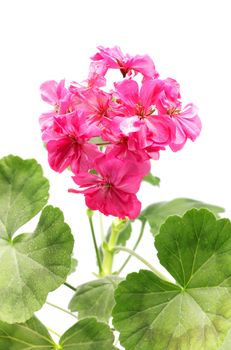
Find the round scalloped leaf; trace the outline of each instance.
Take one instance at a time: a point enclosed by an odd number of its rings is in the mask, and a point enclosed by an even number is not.
[[[0,237],[7,239],[13,235],[15,231],[32,218],[42,209],[47,202],[49,186],[48,180],[43,176],[41,167],[34,159],[24,160],[16,156],[11,155],[0,159]]]
[[[29,349],[38,350],[50,350],[55,348],[55,344],[49,334],[47,330],[41,322],[34,316],[34,317],[29,320],[25,323],[21,324],[15,324],[11,325],[0,321],[0,350],[31,350]]]
[[[113,323],[115,327],[121,334],[121,344],[128,350],[216,350],[220,348],[231,326],[231,300],[230,296],[231,278],[231,222],[225,219],[217,220],[212,213],[204,209],[199,211],[195,209],[188,212],[181,218],[176,216],[169,218],[161,228],[160,233],[156,238],[156,246],[161,264],[168,270],[177,281],[178,285],[163,281],[150,271],[142,271],[128,275],[126,280],[120,283],[115,293],[116,306],[113,311]]]
[[[91,316],[95,316],[99,321],[103,321],[107,322],[111,316],[112,309],[115,303],[114,296],[114,292],[118,285],[122,279],[118,277],[114,276],[107,276],[107,277],[89,282],[84,284],[77,287],[76,292],[69,304],[69,309],[73,312],[78,311],[78,318],[80,319]]]
[[[60,343],[61,349],[66,350],[66,349],[71,350],[113,350],[117,349],[113,346],[114,338],[113,334],[108,325],[104,323],[99,322],[94,318],[86,318],[79,321],[66,332],[60,339]]]
[[[0,263],[1,267],[0,282],[0,319],[8,323],[24,322],[32,317],[33,313],[41,308],[45,302],[48,293],[56,289],[65,281],[71,266],[71,258],[73,246],[73,238],[68,225],[64,221],[62,212],[57,208],[48,205],[42,212],[37,228],[33,234],[25,234],[18,236],[11,242],[0,239]]]
[[[179,198],[166,202],[160,202],[149,205],[146,209],[143,210],[139,217],[142,220],[147,220],[151,228],[151,232],[155,235],[158,233],[161,226],[169,216],[174,215],[179,215],[181,216],[187,211],[194,208],[200,209],[201,208],[206,208],[213,212],[213,213],[217,215],[222,212],[224,212],[223,208],[192,199],[186,198]]]

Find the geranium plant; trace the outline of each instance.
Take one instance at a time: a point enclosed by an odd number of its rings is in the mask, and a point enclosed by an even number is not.
[[[124,55],[119,47],[110,48],[98,47],[98,51],[91,59],[88,78],[84,82],[47,81],[41,85],[41,95],[43,100],[51,105],[51,110],[40,115],[42,138],[48,153],[48,163],[55,172],[69,171],[73,179],[73,188],[67,189],[71,194],[84,195],[95,252],[98,272],[93,280],[79,286],[73,286],[68,283],[68,275],[75,269],[76,261],[73,252],[74,238],[60,210],[47,204],[49,185],[41,170],[41,166],[34,160],[24,160],[16,156],[8,156],[0,160],[0,350],[39,350],[43,349],[96,350],[124,349],[129,350],[204,350],[229,349],[228,331],[231,327],[231,300],[230,296],[231,280],[231,224],[229,220],[219,218],[222,208],[193,199],[178,198],[168,202],[157,202],[144,209],[137,195],[143,180],[155,186],[161,181],[151,173],[151,160],[156,162],[165,149],[169,148],[174,152],[180,151],[188,139],[195,141],[202,129],[196,106],[191,103],[182,105],[179,82],[171,78],[161,79],[151,58],[147,55]],[[63,284],[74,292],[68,307],[75,319],[74,325],[61,336],[58,342],[52,338],[52,330],[46,328],[33,313],[43,307],[49,293]],[[146,225],[150,227],[160,263],[172,277],[171,281],[142,256],[134,252],[142,239]],[[94,227],[94,210],[112,218],[107,234],[100,243],[99,236]],[[123,271],[132,255],[143,263],[146,269],[124,276]],[[41,211],[34,233],[18,232],[20,228]],[[133,248],[129,248],[135,221],[140,221],[140,232]],[[121,267],[115,271],[113,263],[115,258],[121,259],[120,251],[129,253],[127,259],[121,262]],[[109,89],[108,78],[111,69],[118,70],[118,78]]]

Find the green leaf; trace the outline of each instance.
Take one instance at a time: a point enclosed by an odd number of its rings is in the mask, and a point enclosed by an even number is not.
[[[115,347],[113,346],[114,338],[113,334],[108,325],[97,321],[95,318],[87,318],[82,320],[81,320],[73,326],[61,337],[60,341],[61,349],[66,350],[66,349],[71,350],[115,350]]]
[[[8,156],[0,160],[0,237],[7,239],[12,236],[14,232],[38,213],[44,206],[47,202],[48,198],[48,194],[49,184],[47,179],[43,177],[41,167],[34,159],[24,160],[15,156]]]
[[[73,257],[71,259],[71,267],[69,272],[68,275],[70,275],[75,272],[76,272],[76,271],[78,264],[78,260]]]
[[[168,202],[160,202],[153,204],[149,206],[140,214],[139,219],[148,221],[151,228],[151,232],[155,235],[159,232],[160,227],[170,215],[178,215],[182,216],[186,211],[195,208],[199,209],[202,208],[206,208],[213,212],[213,213],[217,215],[222,212],[224,212],[223,208],[192,199],[186,198],[178,198]]]
[[[54,343],[47,330],[39,320],[35,316],[23,324],[15,324],[11,325],[0,321],[0,350],[31,350],[29,349],[38,350],[47,350],[54,349]]]
[[[8,323],[24,322],[30,318],[34,312],[40,309],[45,302],[49,292],[54,290],[64,283],[71,266],[71,257],[73,246],[73,238],[71,234],[69,226],[65,224],[62,212],[57,208],[48,205],[42,212],[37,228],[33,234],[24,234],[15,238],[12,242],[0,239],[0,264],[1,268],[0,281],[0,319]]]
[[[98,321],[94,318],[87,318],[80,321],[73,326],[60,338],[59,345],[53,341],[45,326],[34,316],[34,317],[29,320],[25,323],[12,325],[0,321],[0,350],[49,350],[53,349],[72,350],[117,350],[113,345],[114,339],[113,333],[107,325]]]
[[[148,175],[143,177],[143,181],[144,181],[154,186],[159,186],[160,184],[160,178],[155,176],[150,172]]]
[[[221,348],[218,349],[221,350],[230,350],[231,348],[231,329],[225,339],[224,343],[222,344]]]
[[[178,285],[163,281],[150,271],[142,271],[128,275],[126,280],[120,283],[115,293],[116,305],[113,311],[114,325],[121,334],[121,344],[128,350],[215,350],[219,349],[231,326],[231,300],[230,296],[231,280],[231,222],[226,219],[217,220],[213,214],[204,209],[199,210],[193,209],[185,214],[183,218],[176,216],[170,217],[161,228],[160,233],[156,238],[156,246],[161,264],[169,271],[176,280]]]
[[[69,309],[73,312],[78,311],[78,318],[80,319],[91,316],[95,316],[99,321],[103,321],[107,322],[111,316],[111,312],[113,307],[115,303],[114,296],[114,291],[122,279],[118,277],[114,276],[107,276],[107,277],[89,282],[82,285],[78,287],[75,294],[69,304]]]

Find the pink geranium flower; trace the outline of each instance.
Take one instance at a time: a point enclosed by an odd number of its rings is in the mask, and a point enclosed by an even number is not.
[[[95,87],[102,87],[106,85],[106,78],[104,77],[107,71],[107,68],[104,62],[98,61],[100,62],[96,61],[95,62],[91,62],[89,72],[88,78],[86,81],[88,85],[88,87],[94,88]]]
[[[144,77],[153,78],[157,78],[158,74],[156,71],[155,66],[151,58],[147,55],[140,56],[142,55],[131,56],[128,54],[123,54],[121,50],[118,46],[111,48],[105,48],[99,45],[98,50],[100,51],[90,58],[94,61],[100,61],[105,63],[108,68],[119,69],[123,76],[123,77],[130,76],[134,73],[136,75],[139,71]]]
[[[72,107],[71,102],[72,95],[65,86],[65,80],[61,80],[59,83],[53,80],[51,80],[43,83],[40,87],[40,91],[42,99],[53,107],[53,110],[47,112],[42,114],[39,119],[40,124],[42,131],[51,125],[52,125],[54,117],[60,115],[66,114],[72,111]]]
[[[192,140],[193,142],[198,137],[201,131],[202,126],[200,118],[198,116],[198,110],[196,106],[192,104],[187,104],[183,110],[176,110],[176,109],[169,112],[171,117],[173,121],[176,126],[176,134],[175,139],[171,144],[170,142],[170,146],[173,151],[177,151],[183,148],[184,145],[188,138]]]
[[[199,135],[202,127],[200,119],[198,116],[198,110],[196,106],[192,104],[187,104],[183,109],[182,106],[179,83],[173,79],[169,78],[163,81],[163,89],[156,104],[158,109],[159,113],[170,116],[176,128],[175,138],[170,144],[170,146],[173,151],[177,151],[183,148],[184,145],[188,138],[194,141]]]
[[[97,173],[81,173],[73,177],[73,180],[84,190],[78,190],[70,189],[69,192],[80,193],[84,193],[86,204],[91,210],[98,210],[107,215],[112,215],[121,218],[129,217],[130,219],[134,219],[139,215],[141,208],[141,202],[137,199],[136,194],[139,189],[142,178],[150,171],[150,162],[148,161],[141,163],[134,162],[127,160],[125,161],[105,155],[104,155],[95,160],[94,168]]]
[[[115,84],[115,95],[119,98],[121,103],[126,107],[126,112],[123,119],[120,124],[120,130],[122,131],[123,135],[128,137],[128,148],[130,151],[145,150],[153,159],[158,159],[158,151],[168,145],[174,140],[175,132],[175,126],[171,119],[168,115],[165,116],[157,115],[158,111],[157,112],[156,104],[162,91],[163,84],[161,80],[156,79],[154,80],[147,80],[143,82],[140,91],[137,82],[132,80],[126,80]]]
[[[46,129],[43,135],[43,140],[47,143],[46,145],[48,152],[48,160],[52,169],[58,172],[61,172],[69,166],[70,166],[73,172],[77,173],[80,171],[87,171],[91,167],[94,160],[100,153],[96,145],[90,144],[89,145],[88,140],[96,135],[98,131],[94,124],[89,125],[86,120],[85,116],[81,113],[73,112],[71,115],[54,118],[53,127]]]

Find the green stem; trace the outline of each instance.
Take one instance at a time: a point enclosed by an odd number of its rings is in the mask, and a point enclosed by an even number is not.
[[[114,252],[114,247],[116,246],[118,238],[120,233],[127,221],[128,220],[123,220],[116,218],[113,222],[111,226],[111,233],[109,239],[109,241],[104,245],[106,246],[103,245],[104,250],[103,267],[103,274],[104,276],[111,275],[112,273],[113,262],[115,251]]]
[[[137,248],[143,236],[144,231],[146,223],[146,221],[142,221],[140,232],[137,240],[132,250],[135,251]],[[120,275],[120,274],[130,260],[132,256],[133,255],[129,255],[128,257],[118,271],[118,275]]]
[[[112,143],[107,142],[103,142],[101,143],[96,143],[97,147],[98,146],[110,145]]]
[[[59,306],[54,304],[47,301],[46,304],[59,310],[67,314],[68,314],[76,319],[77,319],[77,316],[76,316],[72,313],[67,310],[62,308],[62,307]]]
[[[46,327],[48,331],[54,334],[60,338],[61,338],[61,335],[49,327]]]
[[[88,210],[87,213],[88,218],[92,235],[92,237],[94,245],[97,261],[97,262],[99,269],[99,274],[101,275],[103,270],[102,265],[102,264],[98,247],[97,245],[95,233],[93,223],[92,216],[93,216],[92,212]]]
[[[146,260],[138,254],[132,250],[129,249],[125,247],[119,246],[115,246],[114,249],[114,251],[122,251],[126,252],[135,257],[148,267],[152,272],[160,278],[164,280],[169,282],[169,280],[153,266]]]
[[[99,218],[100,230],[102,244],[105,240],[104,226],[103,223],[103,216],[101,212],[99,212]]]
[[[74,291],[76,291],[76,288],[69,284],[70,283],[65,282],[64,285],[70,289]]]

